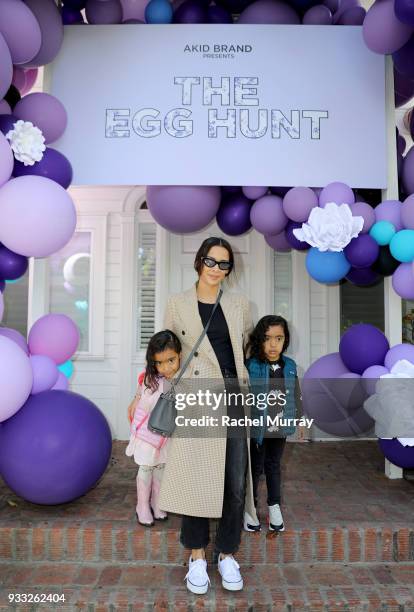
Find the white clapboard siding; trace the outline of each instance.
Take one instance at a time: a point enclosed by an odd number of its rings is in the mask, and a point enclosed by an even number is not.
[[[154,333],[155,329],[155,310],[156,306],[155,302],[156,290],[156,227],[155,223],[140,223],[138,227],[137,277],[136,292],[136,351],[145,350],[151,337]]]
[[[311,320],[310,335],[310,351],[311,363],[320,357],[328,353],[327,323],[328,317],[328,308],[327,293],[325,287],[312,279],[310,281],[310,316]]]

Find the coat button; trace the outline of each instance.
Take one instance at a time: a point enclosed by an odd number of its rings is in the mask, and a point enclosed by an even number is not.
[[[194,353],[194,357],[198,357],[199,353],[197,351]]]
[[[183,334],[181,335],[185,335],[185,331],[183,329],[181,333]]]
[[[194,375],[199,375],[199,371],[197,370],[195,370],[194,373]]]

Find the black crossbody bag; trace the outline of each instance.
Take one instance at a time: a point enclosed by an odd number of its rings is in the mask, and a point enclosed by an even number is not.
[[[217,298],[210,316],[199,338],[195,344],[185,363],[182,367],[176,379],[172,383],[171,387],[166,393],[162,393],[156,403],[150,415],[148,422],[148,429],[153,432],[168,438],[173,434],[175,427],[175,422],[177,414],[177,410],[175,404],[175,387],[180,381],[190,362],[206,334],[212,319],[220,301],[223,292],[220,288]]]

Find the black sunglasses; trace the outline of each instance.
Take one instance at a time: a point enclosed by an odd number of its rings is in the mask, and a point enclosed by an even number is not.
[[[204,257],[200,260],[204,263],[203,264],[210,268],[214,268],[217,264],[219,268],[219,269],[223,271],[227,271],[231,269],[233,265],[230,261],[222,260],[224,261],[218,261],[211,257]]]

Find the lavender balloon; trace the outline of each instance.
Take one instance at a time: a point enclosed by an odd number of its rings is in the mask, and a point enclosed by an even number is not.
[[[362,375],[363,383],[365,389],[369,396],[375,393],[376,385],[379,378],[384,375],[389,373],[389,370],[384,366],[378,365],[374,365],[369,367],[364,371]]]
[[[87,0],[85,12],[88,23],[93,24],[116,24],[121,22],[123,17],[121,4],[119,0]]]
[[[270,247],[276,251],[281,252],[288,252],[292,249],[290,245],[286,238],[286,234],[283,230],[280,234],[274,235],[265,235],[265,241]]]
[[[392,285],[396,293],[402,298],[408,300],[414,300],[414,276],[412,267],[411,263],[401,263],[395,271],[392,276]]]
[[[294,229],[302,228],[302,223],[295,222],[293,221],[289,221],[285,229],[285,233],[287,241],[291,247],[297,250],[306,250],[310,248],[310,246],[307,242],[298,240],[294,235],[293,232]]]
[[[13,169],[13,165],[14,159],[12,150],[8,141],[2,133],[0,133],[0,186],[6,183],[9,179],[11,175]]]
[[[392,346],[387,353],[384,360],[384,366],[390,371],[396,363],[401,360],[406,360],[414,364],[414,345],[406,343],[403,343]]]
[[[58,371],[58,375],[57,380],[52,389],[53,390],[65,391],[69,389],[69,381],[68,379],[62,372]]]
[[[406,198],[402,205],[401,210],[401,220],[404,227],[408,229],[414,229],[414,194]]]
[[[0,387],[2,391],[0,395],[0,422],[4,421],[14,415],[21,407],[29,396],[32,387],[33,377],[29,358],[21,348],[12,340],[4,336],[0,336]]]
[[[367,203],[358,201],[354,203],[351,207],[352,214],[354,217],[359,216],[363,217],[364,221],[363,227],[360,234],[368,233],[371,228],[374,224],[376,220],[374,209]]]
[[[34,15],[39,25],[41,33],[41,45],[37,55],[24,65],[27,67],[36,68],[52,62],[57,55],[61,47],[63,40],[63,27],[61,15],[54,1],[55,0],[25,0],[25,3]]]
[[[242,187],[242,191],[245,196],[249,199],[254,200],[256,200],[267,194],[268,190],[268,187],[264,187],[244,186],[246,187]]]
[[[0,327],[0,336],[6,337],[14,342],[29,356],[29,350],[25,338],[18,331],[11,328],[4,327]]]
[[[171,232],[180,233],[190,233],[201,230],[213,220],[220,206],[221,193],[219,187],[199,186],[148,186],[147,191],[147,201],[149,209],[156,222]]]
[[[230,195],[221,205],[216,216],[217,223],[221,230],[225,233],[232,236],[240,235],[248,231],[251,227],[250,215],[251,205],[251,201],[247,199],[244,195]]]
[[[327,6],[321,4],[314,6],[307,10],[303,18],[302,23],[305,25],[331,25],[333,21],[333,17],[332,13]]]
[[[343,183],[339,182],[333,182],[323,188],[320,194],[319,199],[319,206],[324,207],[326,203],[333,202],[339,205],[343,203],[346,203],[350,205],[354,204],[355,198],[352,189],[347,185]]]
[[[3,245],[0,245],[0,278],[8,280],[14,280],[19,278],[24,275],[28,267],[28,261],[27,257],[15,253]]]
[[[47,147],[43,154],[43,158],[32,166],[27,166],[15,159],[13,174],[16,177],[30,175],[42,176],[54,181],[59,184],[65,189],[69,187],[72,181],[73,175],[72,167],[68,159],[60,152],[52,148]]]
[[[398,20],[394,12],[394,0],[382,0],[379,2],[375,2],[368,11],[363,24],[363,35],[366,45],[373,51],[380,54],[390,54],[395,52],[407,43],[412,33],[412,28]]]
[[[56,365],[52,359],[44,355],[32,355],[30,358],[31,365],[33,373],[33,384],[31,392],[33,395],[50,389],[54,386],[58,378],[59,372]]]
[[[0,3],[0,32],[4,37],[7,43],[12,59],[13,64],[22,64],[31,60],[36,56],[40,49],[41,43],[41,33],[39,25],[31,10],[22,2],[14,0],[2,0]]]
[[[349,244],[345,247],[344,252],[347,259],[352,266],[356,268],[366,268],[372,265],[376,260],[379,254],[379,244],[368,234],[362,234],[357,237],[352,239]]]
[[[305,222],[308,220],[311,210],[318,205],[318,199],[314,191],[307,187],[296,187],[289,190],[283,198],[283,208],[285,213],[292,221],[301,222]]]
[[[0,66],[0,99],[2,99],[9,89],[12,82],[13,72],[13,66],[11,57],[9,49],[5,40],[0,32],[0,59],[1,57]]]
[[[343,335],[340,341],[339,352],[342,360],[349,370],[362,375],[365,370],[370,366],[383,364],[386,355],[389,349],[389,344],[387,339],[381,331],[372,325],[360,323],[360,324],[352,325]]]
[[[403,227],[401,217],[401,202],[394,200],[386,200],[374,208],[376,222],[377,221],[382,221],[383,220],[388,221],[394,225],[396,231],[400,231]]]
[[[123,21],[124,23],[128,20],[134,19],[144,23],[145,19],[145,8],[148,3],[148,0],[121,0],[122,7],[123,13]]]
[[[257,0],[243,10],[237,23],[242,24],[300,24],[300,19],[295,10],[288,5],[277,0]]]
[[[282,200],[280,197],[273,195],[265,195],[257,200],[253,205],[250,212],[250,221],[254,228],[261,233],[275,235],[281,232],[287,225],[288,219],[283,210]]]
[[[0,115],[12,114],[11,113],[11,107],[7,101],[3,99],[4,100],[0,100]]]
[[[62,135],[66,128],[67,124],[67,113],[62,103],[55,97],[49,94],[43,93],[32,93],[21,99],[14,108],[13,112],[16,117],[25,121],[30,121],[42,131],[46,144],[55,141]]]
[[[403,161],[402,169],[401,174],[402,182],[404,189],[407,194],[410,194],[414,193],[414,146],[408,152]]]

